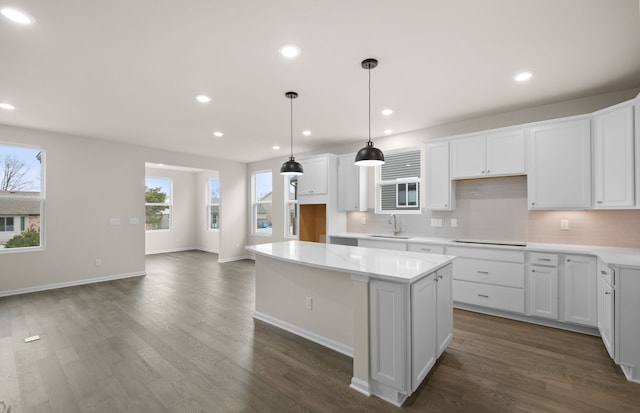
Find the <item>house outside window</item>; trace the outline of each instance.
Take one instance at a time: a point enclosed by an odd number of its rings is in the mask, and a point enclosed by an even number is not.
[[[145,177],[145,213],[146,217],[145,228],[147,231],[166,230],[171,230],[171,224],[172,190],[172,183],[171,179],[167,178]]]
[[[41,249],[43,245],[42,228],[44,213],[44,153],[41,149],[7,144],[0,144],[0,252],[7,252],[26,249],[26,248]]]
[[[420,213],[420,192],[421,170],[421,150],[418,148],[410,148],[384,154],[386,163],[377,168],[376,175],[376,191],[377,195],[376,204],[376,213],[380,214],[383,213]]]
[[[252,233],[255,235],[272,235],[272,215],[273,211],[272,200],[272,171],[260,171],[253,174],[253,216],[252,223],[253,229]]]
[[[208,228],[210,230],[218,230],[220,222],[220,183],[218,178],[209,180],[208,205],[208,219],[209,223]]]
[[[284,210],[286,227],[285,228],[285,237],[298,238],[299,234],[298,230],[299,224],[299,219],[298,192],[298,176],[284,176],[285,192],[285,206]]]

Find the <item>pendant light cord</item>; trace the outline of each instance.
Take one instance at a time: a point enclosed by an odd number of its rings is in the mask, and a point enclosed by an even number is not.
[[[369,121],[368,126],[369,126],[368,137],[369,142],[371,142],[371,68],[368,68],[368,80],[369,78],[368,87],[368,93],[369,97],[368,104],[368,117]]]
[[[293,98],[290,98],[290,151],[291,149],[290,155],[293,160],[293,114],[292,110],[293,104]]]

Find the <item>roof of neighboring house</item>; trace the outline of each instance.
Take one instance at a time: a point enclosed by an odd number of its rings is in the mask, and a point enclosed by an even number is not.
[[[40,215],[40,199],[33,196],[40,194],[37,192],[20,192],[0,191],[0,216],[11,215]],[[10,196],[13,198],[6,198],[3,196]],[[25,199],[17,199],[21,197]]]

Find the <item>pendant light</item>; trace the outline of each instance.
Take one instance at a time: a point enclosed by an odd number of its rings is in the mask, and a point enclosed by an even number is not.
[[[298,98],[298,93],[290,91],[285,93],[285,97],[290,99],[290,117],[291,145],[291,149],[290,156],[289,160],[282,164],[280,171],[280,175],[286,175],[290,176],[297,175],[303,175],[304,173],[302,165],[298,162],[296,162],[293,153],[293,108],[292,110],[293,103],[293,99]]]
[[[368,141],[365,147],[359,150],[355,159],[355,165],[360,166],[376,166],[385,164],[384,155],[380,149],[374,147],[371,138],[371,69],[375,68],[378,64],[377,59],[369,58],[362,61],[361,66],[368,71],[369,79],[369,128]]]

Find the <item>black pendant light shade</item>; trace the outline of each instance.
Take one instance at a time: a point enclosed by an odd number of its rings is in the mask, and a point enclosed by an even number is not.
[[[303,175],[304,171],[302,165],[298,162],[296,162],[293,153],[293,118],[292,105],[293,99],[298,98],[298,93],[289,91],[291,92],[284,93],[286,98],[290,99],[291,105],[291,115],[290,119],[291,125],[290,132],[291,130],[291,153],[288,161],[282,164],[280,171],[280,175]]]
[[[366,146],[358,151],[356,155],[355,162],[356,166],[377,166],[385,163],[383,152],[379,149],[374,147],[371,138],[371,76],[370,71],[378,65],[378,60],[371,58],[369,58],[362,61],[361,67],[368,70],[369,78],[369,137]]]

